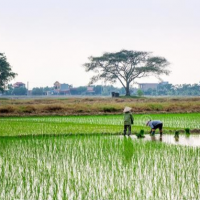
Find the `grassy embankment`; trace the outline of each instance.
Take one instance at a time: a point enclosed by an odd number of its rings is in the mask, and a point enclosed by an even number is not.
[[[0,99],[0,116],[5,116],[36,115],[83,115],[114,114],[120,114],[125,106],[129,106],[133,108],[133,113],[177,113],[200,112],[200,97],[192,98],[95,98],[89,97],[91,98],[74,98],[52,99]]]

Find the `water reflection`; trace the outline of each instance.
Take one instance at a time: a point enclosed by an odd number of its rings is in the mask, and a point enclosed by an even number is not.
[[[131,162],[133,154],[134,154],[134,150],[133,141],[131,137],[124,137],[123,143],[124,145],[124,153],[123,151],[124,163],[126,164]]]
[[[151,140],[154,141],[156,141],[156,137],[155,136],[151,136]]]
[[[145,135],[145,138],[139,140],[144,140],[162,142],[172,144],[188,146],[196,147],[200,147],[200,135],[192,135],[188,136],[184,135],[179,135],[179,137],[177,138],[174,137],[174,135],[164,134],[161,138],[159,134],[154,135],[156,136]],[[129,140],[127,139],[136,139],[138,138],[134,135],[132,135],[128,138],[123,136],[124,144],[124,150],[127,151],[128,151],[128,146],[131,145],[133,146],[133,144],[129,143]],[[128,143],[127,145],[125,144]],[[133,155],[133,152],[132,153]]]
[[[145,135],[145,136],[144,140],[157,141],[165,142],[166,143],[182,145],[197,147],[200,147],[200,135],[190,135],[189,137],[185,135],[179,135],[179,137],[174,137],[174,135],[163,135],[161,139],[160,136],[160,135],[151,136],[149,135]],[[133,140],[133,137],[132,138]]]
[[[162,137],[157,137],[154,135],[155,136],[151,136],[151,141],[158,141],[162,142]]]
[[[179,137],[175,137],[175,141],[178,142],[179,142]]]

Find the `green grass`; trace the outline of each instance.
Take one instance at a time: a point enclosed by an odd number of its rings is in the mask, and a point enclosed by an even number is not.
[[[199,157],[200,149],[180,146],[167,145],[162,143],[150,142],[146,142],[142,140],[135,140],[118,136],[88,136],[72,136],[46,137],[42,136],[34,137],[29,136],[24,138],[14,137],[1,138],[0,143],[0,199],[104,199],[160,199],[164,200],[173,199],[199,199]]]
[[[110,133],[115,134],[121,134],[123,131],[123,114],[121,115],[106,115],[102,116],[98,115],[90,116],[60,116],[38,117],[0,117],[0,136],[30,135],[51,134],[88,134],[106,134]],[[200,129],[200,113],[192,113],[188,114],[152,114],[144,115],[140,114],[134,115],[134,124],[132,127],[133,132],[137,132],[142,129],[147,133],[150,128],[145,126],[147,120],[152,119],[157,119],[161,120],[164,124],[164,130],[166,134],[170,130],[183,129],[187,128],[194,129]]]

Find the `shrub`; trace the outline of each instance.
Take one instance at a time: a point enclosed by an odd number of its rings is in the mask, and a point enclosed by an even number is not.
[[[144,94],[142,90],[140,89],[137,90],[137,95],[140,97],[142,97]]]
[[[103,107],[103,111],[106,112],[116,112],[118,110],[114,107]]]
[[[2,108],[0,108],[0,113],[13,113],[15,109],[13,107],[9,106]]]
[[[154,111],[159,111],[163,110],[163,106],[160,104],[149,104],[150,109]]]
[[[32,106],[28,106],[24,107],[23,113],[24,112],[25,113],[32,113],[36,111],[36,108]]]
[[[52,112],[56,111],[60,111],[63,110],[63,107],[58,105],[54,105],[50,106],[46,106],[44,109],[46,111]]]

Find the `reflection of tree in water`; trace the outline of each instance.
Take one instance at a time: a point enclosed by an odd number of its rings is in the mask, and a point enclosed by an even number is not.
[[[130,137],[126,138],[128,137],[124,137],[124,163],[125,165],[131,162],[133,156],[134,150],[133,141]]]

